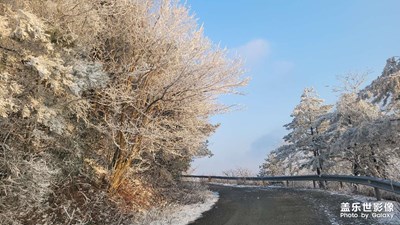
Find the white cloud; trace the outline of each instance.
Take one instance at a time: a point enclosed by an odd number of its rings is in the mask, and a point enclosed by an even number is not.
[[[266,59],[270,53],[271,50],[270,45],[268,41],[264,39],[254,39],[256,40],[252,40],[247,43],[243,45],[233,49],[233,53],[237,53],[242,59],[244,59],[246,66],[250,67],[258,65]]]

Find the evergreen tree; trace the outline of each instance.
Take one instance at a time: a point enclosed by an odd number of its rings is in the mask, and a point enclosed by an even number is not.
[[[283,126],[287,129],[291,131],[289,134],[284,137],[284,140],[295,145],[296,149],[305,153],[305,155],[309,157],[304,166],[310,167],[317,172],[317,176],[322,173],[324,158],[322,151],[325,145],[320,135],[326,130],[326,123],[319,123],[319,118],[328,112],[333,107],[330,105],[323,105],[323,101],[317,94],[313,88],[306,88],[302,94],[300,104],[296,106],[291,116],[293,121]]]

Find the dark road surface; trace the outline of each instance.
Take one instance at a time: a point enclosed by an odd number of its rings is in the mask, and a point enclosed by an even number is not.
[[[193,225],[329,225],[333,224],[338,225],[356,224],[358,225],[381,224],[372,218],[365,219],[361,218],[340,218],[340,207],[342,202],[358,202],[343,195],[334,195],[323,191],[299,190],[288,188],[283,188],[235,187],[212,185],[210,189],[219,193],[219,200],[210,211],[204,212],[203,217],[190,224]]]

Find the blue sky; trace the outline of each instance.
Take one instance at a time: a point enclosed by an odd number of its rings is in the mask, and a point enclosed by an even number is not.
[[[198,19],[199,24],[204,24],[205,35],[215,43],[228,48],[232,52],[237,52],[245,59],[246,76],[251,77],[249,85],[241,90],[245,96],[225,96],[220,99],[225,104],[240,104],[244,109],[211,118],[213,123],[221,123],[221,126],[210,139],[210,148],[215,155],[210,158],[196,159],[193,164],[196,174],[220,174],[224,170],[242,167],[258,172],[258,167],[263,161],[268,152],[282,143],[282,137],[286,132],[283,125],[291,121],[290,115],[293,109],[298,104],[303,88],[313,86],[327,103],[333,104],[337,98],[337,93],[332,92],[332,87],[338,85],[337,76],[350,72],[361,72],[370,71],[367,83],[376,78],[382,70],[388,57],[400,55],[400,1],[379,0],[381,1],[363,0],[310,1],[282,0],[269,1],[263,0],[187,0],[187,4]]]

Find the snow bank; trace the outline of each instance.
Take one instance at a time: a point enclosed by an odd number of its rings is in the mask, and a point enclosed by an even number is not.
[[[214,185],[225,186],[231,187],[242,188],[259,188],[262,187],[257,185],[253,185],[239,184],[241,185],[237,184],[221,183],[214,182],[210,182],[210,184]]]
[[[217,192],[205,191],[204,193],[205,201],[201,203],[192,204],[188,205],[171,205],[163,209],[155,209],[147,213],[144,218],[140,221],[134,224],[141,225],[185,225],[190,223],[201,217],[203,213],[211,209],[218,200],[219,196]]]

